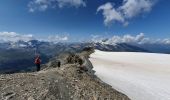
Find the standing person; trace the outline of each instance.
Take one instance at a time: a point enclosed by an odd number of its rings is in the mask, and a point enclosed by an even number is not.
[[[39,54],[35,59],[35,64],[37,68],[37,71],[40,71],[40,67],[41,61]]]

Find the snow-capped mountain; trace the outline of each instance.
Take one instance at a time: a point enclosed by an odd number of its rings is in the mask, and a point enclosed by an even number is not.
[[[92,42],[78,43],[80,42],[74,43],[55,43],[46,41],[32,40],[28,41],[24,41],[20,40],[15,42],[8,42],[0,43],[0,48],[3,49],[21,49],[28,48],[26,49],[41,48],[52,48],[56,47],[59,48],[63,48],[64,46],[65,50],[67,46],[68,47],[74,49],[82,49],[84,47],[88,46],[92,46],[96,49],[104,51],[109,51],[124,52],[122,51],[131,52],[145,52],[162,53],[170,53],[170,45],[166,44],[140,44],[122,43],[113,43],[107,42],[107,39],[104,40],[96,42]]]
[[[119,42],[111,41],[108,39],[102,39],[104,40],[97,41],[93,41],[94,43],[95,48],[99,50],[106,51],[115,51],[122,52],[120,51],[135,52],[146,52],[159,53],[163,53],[170,54],[170,44],[160,43],[161,42],[147,43],[129,42]]]
[[[94,45],[95,49],[101,50],[104,51],[110,51],[123,52],[123,51],[130,52],[149,52],[149,51],[139,47],[131,45],[124,43],[120,43],[112,45],[108,44],[96,43]]]
[[[27,47],[32,48],[34,48],[38,46],[43,44],[47,44],[48,46],[49,42],[44,42],[36,40],[25,41],[19,40],[20,41],[13,42],[9,42],[10,46],[9,44],[9,48],[29,48]]]

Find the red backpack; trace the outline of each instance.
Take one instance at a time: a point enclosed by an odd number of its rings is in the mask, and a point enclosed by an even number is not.
[[[36,58],[35,60],[35,64],[40,64],[41,63],[40,58]]]

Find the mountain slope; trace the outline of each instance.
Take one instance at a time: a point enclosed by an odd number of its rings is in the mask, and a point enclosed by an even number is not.
[[[48,62],[50,58],[55,57],[53,56],[58,56],[62,53],[69,52],[74,53],[81,52],[83,48],[88,47],[93,47],[94,45],[94,48],[105,51],[115,51],[120,52],[124,51],[133,52],[150,52],[148,51],[138,47],[126,44],[119,44],[113,45],[98,43],[55,43],[45,42],[34,40],[30,40],[32,41],[24,42],[25,41],[20,41],[12,43],[4,43],[0,44],[0,73],[10,73],[23,72],[27,72],[34,71],[35,69],[34,60],[35,56],[37,53],[40,54],[42,61],[43,64]]]
[[[67,60],[65,62],[65,57],[67,58],[67,56],[61,57],[60,59],[63,65],[59,68],[55,68],[53,67],[57,67],[57,63],[53,63],[57,60],[55,59],[54,59],[45,65],[43,66],[44,70],[43,70],[39,72],[28,73],[12,74],[0,75],[0,99],[3,100],[3,99],[8,100],[105,100],[103,99],[110,100],[129,100],[129,98],[123,94],[113,89],[108,85],[104,83],[93,74],[92,73],[90,74],[91,69],[88,69],[88,72],[84,72],[80,73],[76,70],[79,70],[79,64],[75,63],[77,61],[74,59],[72,59],[73,62],[68,63]],[[87,61],[84,65],[86,66],[90,65]],[[85,60],[87,56],[80,56]],[[81,55],[85,55],[83,54],[78,54]],[[86,67],[89,68],[91,67]]]
[[[139,45],[135,45],[135,46],[146,49],[153,52],[154,53],[163,53],[170,54],[170,45],[168,44],[137,44]]]

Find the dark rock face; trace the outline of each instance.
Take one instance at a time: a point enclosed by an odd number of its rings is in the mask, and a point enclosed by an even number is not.
[[[0,75],[0,100],[130,100],[127,96],[115,90],[110,86],[101,81],[101,80],[94,75],[94,71],[92,71],[93,66],[91,64],[88,60],[87,55],[90,53],[84,52],[77,54],[65,54],[65,56],[61,56],[60,59],[55,59],[55,58],[45,65],[43,65],[43,69],[39,72],[28,73],[8,74]],[[80,74],[78,71],[82,65],[84,67],[89,70],[81,72]],[[61,61],[61,67],[58,67],[58,61]],[[68,59],[71,55],[71,61],[69,64]]]

